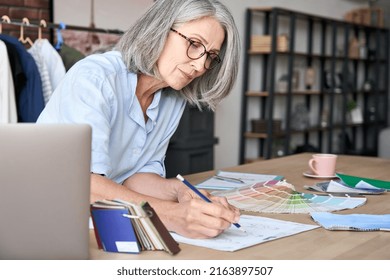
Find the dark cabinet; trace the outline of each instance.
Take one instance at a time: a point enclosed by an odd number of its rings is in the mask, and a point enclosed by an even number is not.
[[[165,162],[167,178],[175,177],[178,173],[183,175],[205,171],[213,169],[214,155],[214,146],[217,142],[217,140],[214,136],[214,113],[206,109],[200,112],[198,108],[187,105],[177,130],[171,139],[167,152]]]

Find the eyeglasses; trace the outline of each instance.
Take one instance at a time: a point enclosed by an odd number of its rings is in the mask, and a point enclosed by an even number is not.
[[[213,68],[218,65],[221,61],[221,58],[216,53],[207,51],[205,46],[200,42],[189,38],[176,30],[171,28],[170,30],[176,33],[185,39],[190,43],[187,50],[187,55],[190,59],[195,60],[196,60],[202,57],[207,53],[207,57],[204,64],[205,69],[209,70]]]

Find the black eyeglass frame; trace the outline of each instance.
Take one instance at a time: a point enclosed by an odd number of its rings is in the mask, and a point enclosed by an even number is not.
[[[169,29],[174,32],[189,42],[190,44],[187,49],[187,55],[189,59],[195,60],[199,59],[205,55],[206,53],[207,55],[207,57],[204,65],[205,69],[210,70],[214,68],[222,61],[218,54],[215,54],[217,53],[207,51],[206,48],[203,43],[199,42],[189,38],[183,34],[172,28]],[[199,56],[200,57],[195,58],[191,57],[188,53],[191,46],[192,45],[196,43],[199,44],[202,46],[203,46],[204,50]],[[210,65],[211,66],[207,67],[206,62],[207,64],[207,59],[210,59]],[[213,64],[214,60],[217,63]]]

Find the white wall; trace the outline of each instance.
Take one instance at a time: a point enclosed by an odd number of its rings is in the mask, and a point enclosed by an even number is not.
[[[109,1],[105,0],[54,0],[54,19],[56,23],[63,22],[70,25],[89,26],[91,22],[91,3],[94,2],[94,19],[95,27],[102,28],[126,30],[139,16],[143,14],[146,10],[153,2],[153,0],[113,0]]]
[[[242,90],[242,59],[237,82],[231,94],[221,103],[216,112],[215,127],[215,136],[220,139],[215,148],[215,168],[220,169],[226,167],[238,165],[239,155],[240,114]],[[247,0],[220,0],[230,9],[236,21],[237,26],[242,35],[241,41],[244,42],[245,12],[246,8],[251,7],[280,7],[338,19],[342,19],[343,15],[348,11],[366,4],[365,2],[354,0]],[[95,0],[95,14],[94,18],[95,26],[101,28],[120,29],[124,30],[128,28],[135,19],[142,14],[153,1],[151,0],[115,0],[111,1],[99,0]],[[55,0],[55,11],[54,16],[56,22],[62,21],[68,24],[87,26],[90,24],[90,1],[70,0]],[[242,56],[245,50],[242,47]]]

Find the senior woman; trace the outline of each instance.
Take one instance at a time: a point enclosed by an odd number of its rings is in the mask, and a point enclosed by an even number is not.
[[[91,201],[118,198],[135,202],[147,201],[153,206],[168,229],[188,237],[205,238],[217,236],[233,223],[239,221],[239,211],[222,198],[209,196],[214,203],[207,203],[200,199],[178,180],[165,178],[164,158],[170,139],[177,127],[187,102],[200,108],[208,107],[214,111],[219,101],[228,95],[236,79],[239,56],[239,37],[233,18],[224,5],[215,0],[158,0],[151,7],[121,38],[114,50],[101,54],[90,55],[72,67],[54,93],[38,120],[41,123],[88,123],[92,128],[91,193]]]

